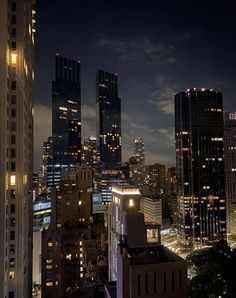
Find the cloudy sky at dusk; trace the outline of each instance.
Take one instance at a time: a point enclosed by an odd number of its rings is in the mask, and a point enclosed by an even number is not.
[[[157,162],[170,166],[175,164],[173,97],[176,92],[192,87],[202,87],[215,89],[224,93],[224,106],[226,110],[236,110],[236,4],[232,1],[206,0],[202,1],[160,0],[152,1],[103,1],[75,0],[59,1],[52,0],[48,1],[37,1],[37,39],[35,59],[35,70],[36,74],[35,89],[35,165],[39,165],[42,149],[42,143],[51,133],[51,82],[54,76],[54,55],[58,53],[72,59],[81,60],[82,116],[82,138],[95,134],[95,126],[96,122],[95,113],[95,76],[98,68],[119,74],[119,95],[122,101],[122,114],[123,160],[127,160],[133,152],[133,142],[135,137],[143,137],[146,149],[146,164]]]

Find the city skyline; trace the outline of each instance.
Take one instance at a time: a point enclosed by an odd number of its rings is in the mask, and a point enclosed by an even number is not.
[[[97,69],[101,68],[112,73],[118,72],[120,84],[119,94],[123,101],[122,114],[123,160],[128,160],[133,150],[133,140],[137,137],[143,137],[146,147],[148,164],[162,161],[169,166],[175,165],[174,141],[174,118],[173,113],[174,95],[182,90],[193,87],[213,88],[224,93],[225,110],[231,111],[236,110],[236,104],[234,98],[235,89],[233,79],[235,75],[235,63],[234,54],[236,46],[235,41],[231,36],[235,35],[235,21],[233,17],[234,5],[225,5],[215,0],[213,8],[208,1],[184,4],[180,2],[172,2],[170,6],[150,1],[144,4],[138,4],[133,7],[131,3],[126,4],[125,12],[121,3],[114,9],[110,5],[77,3],[71,0],[71,4],[51,2],[38,4],[37,16],[40,21],[40,26],[37,30],[36,61],[36,86],[35,90],[37,94],[35,102],[36,150],[35,158],[38,165],[42,140],[47,138],[46,132],[50,131],[50,82],[53,76],[53,67],[50,61],[56,52],[81,61],[82,111],[82,139],[96,134],[95,123],[95,76]],[[39,120],[42,114],[47,118],[43,122]],[[75,17],[76,11],[80,11],[80,19]],[[51,20],[53,14],[53,26]]]

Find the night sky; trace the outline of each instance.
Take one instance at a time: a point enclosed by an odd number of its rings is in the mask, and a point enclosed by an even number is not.
[[[173,97],[175,93],[192,87],[211,88],[223,92],[225,111],[236,111],[236,6],[235,1],[196,1],[159,0],[153,1],[95,1],[90,0],[44,1],[37,1],[37,26],[35,62],[35,166],[38,167],[42,152],[42,143],[51,133],[51,82],[54,77],[54,55],[58,53],[72,59],[81,60],[82,116],[82,139],[95,134],[95,96],[96,92],[95,85],[96,72],[98,68],[119,74],[119,93],[122,103],[122,139],[123,160],[127,161],[133,152],[133,142],[135,137],[143,137],[145,144],[147,165],[156,162],[170,166],[175,165]]]

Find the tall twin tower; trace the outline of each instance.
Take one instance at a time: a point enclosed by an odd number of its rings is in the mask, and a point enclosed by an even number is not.
[[[75,168],[81,161],[81,93],[80,70],[80,62],[68,59],[57,54],[55,61],[55,79],[52,83],[52,127],[53,149],[53,171],[50,179],[49,184],[58,186],[61,178],[61,171],[66,168]],[[97,144],[100,155],[101,162],[109,164],[121,162],[121,101],[118,95],[118,78],[116,74],[112,74],[99,69],[96,79],[96,102],[97,124]]]

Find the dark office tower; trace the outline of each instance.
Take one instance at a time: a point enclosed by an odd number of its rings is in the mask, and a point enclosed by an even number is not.
[[[118,78],[116,74],[112,74],[104,71],[100,69],[97,74],[97,100],[96,104],[97,112],[97,136],[98,146],[100,154],[101,162],[106,163],[117,163],[121,162],[121,101],[118,95]]]
[[[175,117],[177,182],[178,210],[178,228],[180,243],[192,246],[201,246],[207,243],[215,241],[226,234],[226,210],[224,173],[223,150],[223,117],[222,94],[213,90],[199,89],[189,89],[185,92],[181,92],[175,96]]]
[[[224,149],[225,171],[226,194],[227,208],[227,229],[228,233],[235,235],[236,233],[236,112],[225,112],[225,121],[224,144]]]
[[[53,143],[53,162],[55,167],[66,168],[75,166],[80,163],[81,139],[81,101],[80,78],[80,62],[68,59],[57,54],[55,61],[55,75],[56,79],[52,83],[52,127],[53,137],[52,135]],[[54,183],[59,185],[59,180]]]

